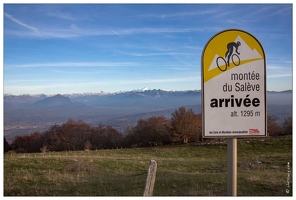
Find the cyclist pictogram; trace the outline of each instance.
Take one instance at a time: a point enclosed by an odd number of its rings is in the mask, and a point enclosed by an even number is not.
[[[240,64],[240,59],[238,55],[240,55],[239,51],[238,53],[238,48],[241,44],[238,40],[235,44],[235,42],[231,42],[227,44],[227,52],[226,50],[225,58],[221,57],[221,56],[216,59],[216,63],[218,68],[222,71],[226,71],[230,64],[229,65],[230,57],[232,62],[235,66],[241,65]],[[233,49],[235,48],[235,53],[233,53]]]

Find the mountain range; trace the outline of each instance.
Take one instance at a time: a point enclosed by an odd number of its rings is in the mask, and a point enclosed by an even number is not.
[[[106,125],[111,125],[123,132],[129,126],[134,126],[140,118],[147,118],[151,116],[163,116],[170,118],[172,112],[182,106],[193,109],[194,113],[201,113],[201,90],[178,91],[150,90],[147,88],[144,88],[126,92],[108,93],[101,92],[97,93],[68,94],[48,95],[43,94],[33,95],[18,95],[4,94],[4,134],[7,140],[12,140],[16,135],[32,133],[34,131],[44,131],[54,124],[64,124],[68,119],[81,120],[91,125],[99,125],[100,123]],[[279,123],[282,123],[285,117],[292,116],[292,90],[278,92],[267,92],[268,115],[277,116]]]

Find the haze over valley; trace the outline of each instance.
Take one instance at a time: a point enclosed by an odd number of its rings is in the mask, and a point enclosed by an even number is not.
[[[4,134],[7,140],[11,141],[16,135],[29,134],[35,131],[44,131],[54,124],[62,124],[66,122],[70,119],[77,120],[81,120],[92,125],[100,125],[98,124],[111,125],[123,133],[125,129],[131,126],[135,126],[137,122],[140,118],[148,118],[152,116],[164,116],[169,119],[171,118],[171,113],[180,107],[192,108],[195,113],[201,113],[201,90],[176,91],[152,90],[146,88],[126,92],[108,93],[101,92],[97,93],[68,94],[60,95],[62,94],[48,96],[43,94],[33,95],[17,95],[4,94]],[[292,116],[292,90],[278,92],[267,92],[267,101],[268,115],[276,117],[280,124],[287,117]]]

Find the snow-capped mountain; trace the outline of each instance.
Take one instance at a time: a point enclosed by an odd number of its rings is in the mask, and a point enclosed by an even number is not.
[[[149,88],[147,87],[143,87],[145,88],[139,88],[135,90],[132,91],[139,92],[143,92],[147,90],[149,90]]]
[[[98,92],[100,93],[91,93],[56,95],[8,95],[4,95],[4,134],[12,139],[17,134],[27,134],[36,131],[42,131],[47,130],[51,125],[64,123],[69,119],[80,120],[93,125],[97,125],[101,123],[105,125],[111,125],[123,131],[128,126],[134,126],[139,118],[160,115],[169,117],[174,110],[182,106],[193,109],[197,113],[201,112],[201,90],[176,91],[154,90],[143,88],[140,90],[135,90],[126,92],[110,93]],[[292,111],[292,90],[280,92],[268,92],[268,115],[273,115],[277,116],[279,120],[291,115]]]

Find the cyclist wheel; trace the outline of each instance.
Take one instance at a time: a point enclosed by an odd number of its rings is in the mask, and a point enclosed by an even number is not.
[[[218,57],[216,60],[217,67],[222,71],[226,71],[227,67],[227,65],[226,60],[222,57]]]
[[[238,55],[237,54],[233,54],[232,57],[232,61],[235,66],[241,65],[240,64],[240,59]]]

